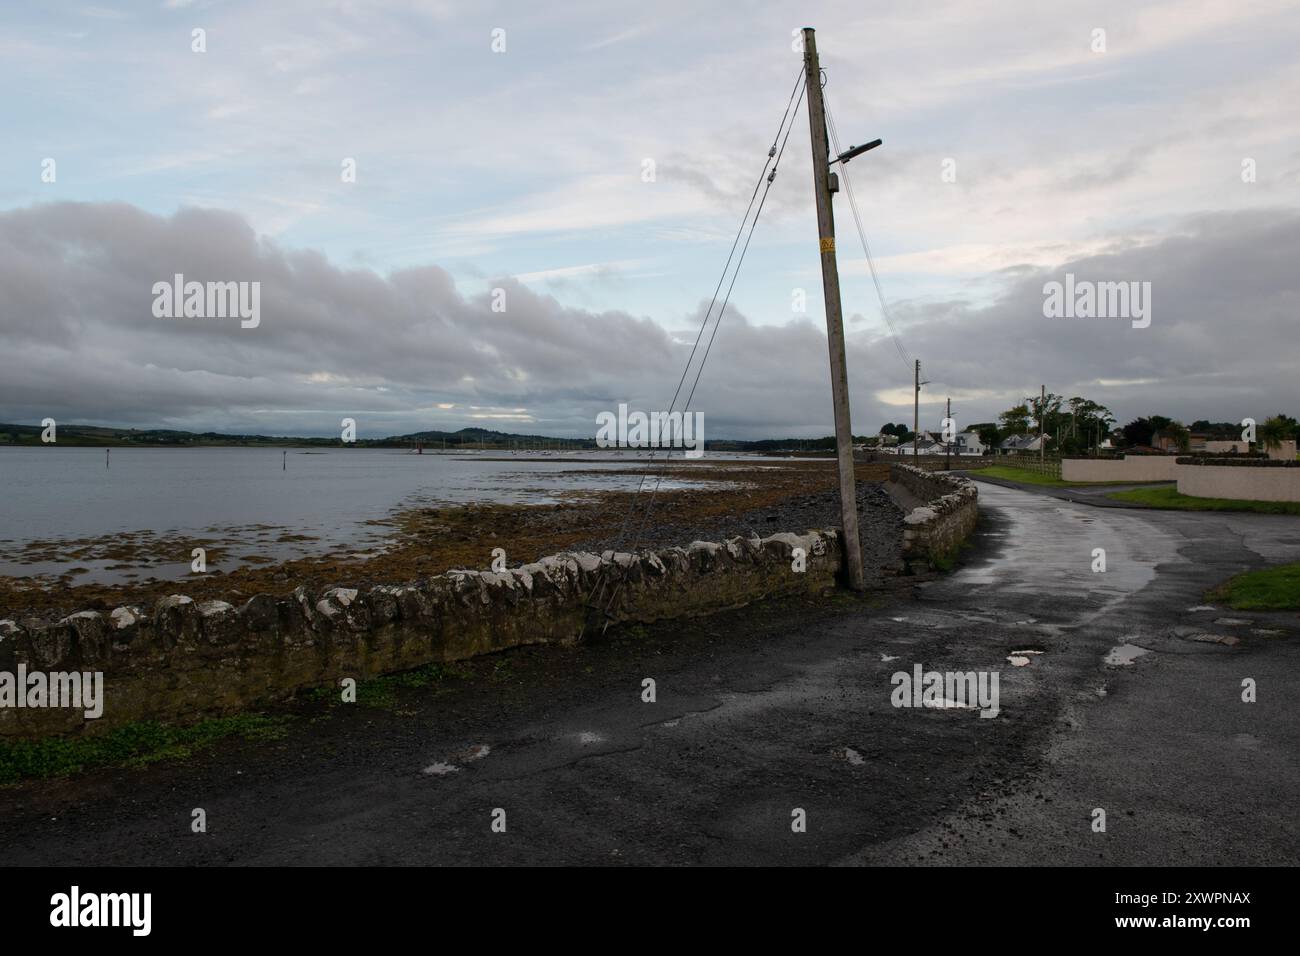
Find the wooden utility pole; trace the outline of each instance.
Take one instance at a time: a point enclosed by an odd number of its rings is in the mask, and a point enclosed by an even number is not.
[[[1040,392],[1039,418],[1040,426],[1040,465],[1045,465],[1045,446],[1044,429],[1045,407],[1045,385],[1040,385]]]
[[[952,440],[945,439],[945,445],[946,453],[945,470],[951,470],[951,448]],[[946,414],[944,432],[948,432],[951,427],[951,400],[949,396],[946,406]],[[953,431],[953,440],[955,440],[955,428]]]
[[[914,426],[913,449],[914,465],[919,465],[918,451],[919,427],[919,403],[920,379],[920,360],[916,359],[914,367]]]
[[[803,36],[814,184],[817,212],[836,437],[845,562],[849,587],[857,591],[865,590],[865,583],[857,516],[854,463],[845,347],[835,245],[828,144],[820,70],[813,28],[803,28]]]

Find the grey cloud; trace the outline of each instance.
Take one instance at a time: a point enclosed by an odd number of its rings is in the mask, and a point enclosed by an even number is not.
[[[596,413],[623,401],[650,410],[668,402],[694,337],[674,337],[651,318],[573,308],[510,279],[498,279],[463,295],[445,270],[432,265],[381,275],[369,270],[339,267],[315,252],[287,250],[257,237],[242,218],[230,213],[185,209],[170,217],[155,217],[123,203],[59,203],[0,213],[0,322],[12,361],[0,387],[0,420],[35,421],[49,414],[59,420],[328,434],[343,416],[357,417],[362,435],[468,425],[591,435]],[[735,426],[736,435],[825,428],[825,338],[809,323],[756,327],[730,309],[694,406]],[[260,281],[261,326],[242,330],[235,319],[160,319],[152,316],[152,285],[179,273],[196,281]],[[535,423],[473,418],[469,406],[527,409]],[[492,286],[505,289],[506,312],[492,311]]]
[[[995,390],[1005,398],[1037,392],[1040,382],[1056,393],[1083,394],[1105,402],[1123,420],[1151,412],[1194,420],[1231,420],[1300,407],[1300,383],[1294,371],[1300,358],[1300,276],[1300,214],[1293,210],[1202,214],[1185,220],[1164,240],[1140,246],[1113,244],[1114,251],[1072,262],[1051,270],[1019,270],[996,302],[984,307],[913,304],[897,307],[909,350],[922,358],[937,390]],[[1094,281],[1151,281],[1154,313],[1149,329],[1137,329],[1118,319],[1047,319],[1042,314],[1044,283],[1069,273]],[[1006,403],[988,399],[963,410],[961,421],[992,418]],[[1128,381],[1154,380],[1148,385],[1098,385],[1099,381]]]
[[[342,416],[357,417],[363,436],[470,425],[559,434],[592,434],[596,413],[622,402],[646,409],[664,408],[680,375],[701,314],[673,334],[649,317],[574,308],[507,278],[462,293],[445,270],[432,265],[383,274],[333,264],[317,252],[285,249],[261,238],[236,214],[189,209],[161,218],[122,203],[58,203],[0,213],[0,332],[5,343],[5,373],[0,383],[0,420],[34,422],[47,415],[70,421],[310,434],[331,433]],[[893,306],[907,349],[925,362],[927,403],[941,401],[945,390],[981,396],[958,405],[959,421],[985,420],[1044,381],[1052,392],[1087,395],[1109,404],[1121,419],[1151,412],[1216,420],[1300,409],[1295,322],[1300,312],[1300,213],[1274,211],[1204,215],[1188,219],[1163,240],[1140,246],[1116,243],[1105,253],[1051,270],[1006,270],[1002,294],[987,306],[955,300],[901,302]],[[819,321],[756,325],[729,308],[692,407],[704,411],[714,437],[827,434],[830,430],[826,340]],[[910,408],[884,405],[876,392],[910,387],[910,374],[871,316],[848,324],[856,432],[874,431],[882,422],[910,419]],[[1081,279],[1151,281],[1155,313],[1149,329],[1134,329],[1124,320],[1044,318],[1042,284],[1069,271]],[[262,284],[262,325],[241,330],[237,320],[159,319],[151,315],[152,285],[179,272],[193,280],[259,280]],[[472,418],[470,408],[526,409],[533,422]],[[491,286],[505,289],[507,312],[492,312]],[[1156,380],[1153,385],[1099,385],[1099,381]],[[925,420],[938,424],[934,404],[927,404]]]

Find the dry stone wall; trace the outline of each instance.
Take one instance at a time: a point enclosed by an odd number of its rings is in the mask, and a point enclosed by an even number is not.
[[[187,721],[270,705],[309,687],[338,686],[343,678],[363,679],[529,644],[574,641],[595,613],[585,603],[602,576],[622,583],[609,610],[609,622],[646,622],[706,614],[772,597],[819,592],[835,584],[842,562],[839,533],[834,530],[725,540],[639,553],[563,553],[505,571],[457,570],[406,584],[360,587],[338,586],[316,593],[303,586],[284,596],[258,595],[238,606],[221,600],[197,601],[178,593],[149,607],[123,606],[106,613],[89,609],[56,621],[0,620],[0,676],[13,688],[20,673],[103,675],[102,716],[88,718],[82,708],[0,706],[0,741],[104,731],[140,720]],[[894,463],[891,477],[927,503],[905,517],[904,559],[942,567],[973,528],[977,515],[976,490],[967,480]]]
[[[923,563],[932,567],[946,567],[953,559],[959,547],[971,533],[978,519],[978,493],[973,481],[951,474],[925,471],[903,463],[891,466],[891,479],[926,504],[913,509],[904,519],[903,559],[911,567]]]
[[[288,596],[257,595],[238,607],[223,601],[198,602],[180,594],[163,599],[151,608],[121,607],[107,613],[86,610],[54,622],[0,620],[0,673],[104,673],[103,716],[88,720],[81,709],[0,706],[0,740],[106,730],[139,720],[186,720],[231,713],[281,700],[304,688],[334,685],[347,676],[357,680],[527,644],[575,640],[589,611],[583,604],[602,573],[623,580],[610,614],[613,622],[644,622],[707,613],[775,596],[819,591],[833,585],[842,560],[836,531],[732,539],[637,554],[562,553],[504,572],[457,570],[408,584],[361,588],[333,587],[318,594],[301,587]],[[805,571],[793,571],[795,548],[804,550]]]

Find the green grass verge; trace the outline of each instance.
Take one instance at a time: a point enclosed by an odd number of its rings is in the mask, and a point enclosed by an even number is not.
[[[381,708],[391,708],[396,704],[398,691],[403,688],[413,689],[424,688],[441,684],[449,679],[465,679],[473,676],[473,670],[462,664],[433,663],[409,671],[370,679],[359,682],[356,688],[356,700],[358,704]],[[339,704],[342,699],[342,691],[338,686],[317,687],[304,695],[308,699]],[[505,678],[510,665],[508,658],[498,658],[488,676],[488,680]]]
[[[1300,563],[1291,563],[1238,575],[1207,593],[1208,598],[1239,610],[1285,610],[1300,609]]]
[[[1182,495],[1173,487],[1137,489],[1112,493],[1108,497],[1115,500],[1138,503],[1166,509],[1201,511],[1228,511],[1300,515],[1300,502],[1278,502],[1195,497]]]
[[[1054,487],[1085,487],[1124,484],[1134,484],[1130,481],[1118,482],[1086,482],[1068,481],[1008,465],[995,465],[972,470],[971,475],[976,476],[986,475],[996,478],[1024,483]]]
[[[132,723],[101,735],[0,743],[0,785],[24,779],[64,776],[106,766],[142,767],[161,761],[188,757],[224,738],[241,735],[246,740],[277,739],[285,735],[289,718],[251,714],[208,719],[186,727],[177,727],[155,722]]]
[[[132,723],[103,734],[8,743],[0,742],[0,786],[23,780],[67,776],[105,767],[141,768],[162,761],[188,758],[224,739],[237,736],[249,741],[281,739],[294,716],[251,713],[204,720],[185,727],[152,721]],[[357,704],[387,709],[397,706],[400,690],[424,688],[474,676],[474,670],[463,664],[434,664],[357,683]],[[341,703],[341,688],[330,686],[316,688],[302,695],[305,699],[336,704]],[[513,679],[508,657],[495,660],[485,679],[499,683]]]

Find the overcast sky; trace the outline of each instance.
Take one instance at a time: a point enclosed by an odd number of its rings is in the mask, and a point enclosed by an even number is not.
[[[801,65],[796,28],[816,26],[829,100],[844,144],[885,139],[848,169],[899,340],[891,342],[843,192],[835,199],[855,433],[911,418],[911,355],[923,360],[923,422],[935,428],[948,395],[959,423],[985,420],[1039,388],[1101,400],[1123,421],[1152,412],[1191,421],[1300,412],[1300,2],[927,2],[741,3],[659,2],[152,2],[0,7],[0,79],[7,96],[0,179],[0,419],[329,435],[352,416],[362,437],[468,425],[556,435],[593,435],[596,414],[623,402],[649,411],[667,406]],[[806,107],[802,107],[692,407],[703,412],[709,438],[830,434],[832,428]],[[192,280],[261,282],[261,323],[154,316],[152,285],[178,273]],[[1079,280],[1151,282],[1150,327],[1121,318],[1045,318],[1043,284],[1071,273]],[[493,289],[504,289],[505,312],[493,311]]]

